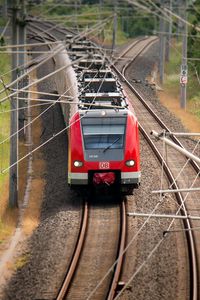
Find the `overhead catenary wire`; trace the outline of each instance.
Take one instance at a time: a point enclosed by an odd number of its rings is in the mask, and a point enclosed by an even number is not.
[[[56,101],[55,100],[51,106],[50,106],[38,116],[33,119],[30,124],[28,123],[23,127],[16,132],[11,135],[5,139],[1,142],[0,143],[1,144],[3,143],[17,134],[22,130],[23,130],[31,124],[50,109],[52,106],[59,102],[61,97],[63,96],[61,95]],[[80,91],[82,92],[90,83],[90,82]],[[65,91],[65,95],[72,87],[71,85],[67,91]],[[34,81],[33,83],[34,85],[38,83],[38,81]],[[39,100],[34,100],[37,101]],[[98,75],[98,72],[97,73]],[[22,90],[23,92],[23,89]]]
[[[170,233],[170,230],[175,221],[175,219],[173,219],[170,223],[167,230],[166,230],[164,235],[163,233],[163,236],[158,242],[152,250],[147,257],[138,268],[131,277],[122,289],[115,298],[115,300],[119,299],[119,298],[125,290],[130,284],[135,277],[149,260],[159,247],[166,237],[169,230]],[[191,186],[190,187],[191,189],[199,176],[200,172],[199,171]],[[182,205],[183,206],[189,194],[189,191],[186,196],[184,198]],[[180,211],[180,207],[175,214],[178,215]]]
[[[50,106],[45,110],[38,116],[33,119],[30,124],[28,123],[23,127],[19,129],[19,130],[8,137],[1,142],[0,144],[5,142],[7,140],[11,138],[17,134],[21,131],[25,129],[27,127],[34,122],[47,111],[54,105],[59,101],[62,96],[62,94],[56,101],[55,100],[51,106]],[[31,85],[29,83],[29,87],[34,85],[38,83],[38,81],[34,81]],[[15,95],[19,92],[18,91],[14,93],[12,94]],[[70,65],[67,65],[67,67],[65,66],[66,68],[70,66],[72,64],[68,64]],[[67,93],[71,87],[66,91],[64,92]],[[22,89],[21,89],[22,91],[24,90]],[[43,76],[42,79],[44,78]],[[27,85],[26,87],[28,88]],[[37,99],[36,101],[38,101]],[[1,100],[0,102],[1,104]]]
[[[0,39],[3,37],[10,23],[10,19],[9,18],[0,36]]]
[[[132,4],[138,7],[144,11],[144,10],[160,18],[161,18],[166,21],[169,22],[169,18],[161,17],[159,13],[157,13],[154,11],[153,11],[146,6],[142,5],[136,1],[132,0],[125,0],[130,4]],[[163,16],[163,13],[162,14]]]
[[[1,77],[3,77],[15,70],[16,70],[29,67],[31,65],[38,63],[38,58],[39,57],[35,58],[26,63],[8,71],[8,72],[2,74]],[[107,48],[103,48],[99,47],[100,48],[103,50],[109,51],[111,50]],[[59,44],[63,42],[62,41],[58,41]],[[48,51],[47,54],[52,52]],[[68,43],[67,40],[66,43]],[[51,42],[48,43],[51,44]],[[62,51],[59,52],[62,53]],[[70,53],[70,51],[67,52]],[[116,51],[115,49],[114,51]],[[46,53],[45,51],[44,53]],[[57,45],[57,42],[56,43]],[[7,86],[6,87],[7,89]]]
[[[194,28],[198,31],[200,32],[200,27],[197,26],[192,24],[192,23],[181,17],[173,12],[169,9],[165,7],[164,6],[163,10],[159,11],[159,13],[160,13],[164,16],[165,16],[165,13],[168,13],[178,19],[190,26]],[[136,1],[132,0],[126,0],[128,3],[133,4],[139,7],[144,10],[149,11],[151,13],[156,15],[160,18],[161,16],[154,12],[148,9],[148,7],[144,7],[146,6],[140,4]],[[167,21],[169,20],[164,17],[162,17],[162,19],[166,20]]]
[[[52,58],[55,54],[59,53],[60,51],[65,49],[63,44],[60,46],[59,44],[58,47],[54,48],[55,50],[55,52],[54,53],[49,55],[40,62],[35,66],[30,68],[26,73],[18,77],[16,80],[11,82],[10,84],[6,85],[6,88],[8,88],[15,84],[16,83],[21,80],[28,75],[28,74],[36,69],[42,65],[47,61]],[[99,23],[91,29],[74,37],[74,38],[72,39],[76,41],[85,36],[89,33],[102,27],[106,24],[108,20],[107,19],[106,23],[100,23],[100,26]],[[0,102],[2,102],[6,100],[8,98],[2,98]],[[2,90],[0,90],[0,94],[4,92],[6,90],[4,89]]]
[[[141,231],[151,218],[151,217],[157,209],[162,203],[165,198],[165,195],[160,194],[159,202],[157,203],[153,209],[149,214],[149,215],[142,225],[141,226],[133,236],[128,244],[125,248],[120,257],[119,256],[117,259],[108,270],[89,295],[87,299],[88,300],[92,299],[93,296],[99,287],[104,281],[107,277],[113,270],[119,259],[122,255],[127,252],[127,251],[131,245],[135,240]],[[170,185],[171,188],[174,184],[176,182],[183,171],[185,167],[190,161],[190,159],[187,159],[186,163],[184,165],[181,169],[176,177]],[[178,206],[178,210],[176,211],[180,212],[183,208],[182,209],[183,204]],[[142,263],[142,266],[145,265],[146,261],[146,259],[143,265]],[[198,144],[197,144],[194,149],[193,151],[194,151]],[[132,278],[129,282],[129,283],[129,285],[132,280]],[[138,273],[141,268],[136,272]],[[162,175],[161,177],[161,183],[162,181]],[[128,284],[124,286],[128,287]],[[118,70],[121,75],[122,75],[119,70]],[[161,164],[164,164],[164,160],[163,163]],[[123,288],[122,291],[124,290]]]
[[[10,88],[11,87],[16,83],[24,78],[30,73],[38,68],[45,63],[54,56],[62,50],[64,50],[64,45],[57,45],[59,46],[55,48],[55,52],[54,53],[49,55],[43,60],[37,64],[37,66],[32,67],[24,74],[20,76],[15,80],[10,83],[11,84],[6,85],[6,88]],[[6,90],[4,89],[2,90],[0,90],[0,94],[4,92]],[[3,102],[4,99],[3,98],[0,102]]]
[[[43,61],[40,63],[35,67],[29,69],[26,73],[26,75],[30,73],[34,70],[38,68],[40,65],[44,63],[44,61]],[[20,78],[19,76],[18,79],[14,82],[12,82],[8,85],[5,87],[8,88],[13,85],[16,81],[18,81],[22,79],[23,79],[23,74]],[[47,56],[47,58],[45,62],[50,59],[56,54],[59,52],[61,52],[61,50],[59,51],[58,49],[53,55]],[[2,102],[6,100],[6,98],[2,98],[0,102]],[[53,75],[51,72],[50,74],[48,74],[49,77]],[[84,58],[84,55],[81,59],[80,57],[76,62],[79,60]],[[56,70],[55,73],[60,71],[61,70]],[[1,90],[0,93],[5,91],[3,90]],[[27,86],[25,87],[24,88],[24,89],[28,87]],[[14,94],[9,95],[11,96]],[[63,48],[62,50],[64,50]],[[48,78],[47,76],[46,78]],[[62,71],[62,68],[61,69]]]
[[[165,196],[163,196],[159,198],[159,202],[155,205],[153,209],[149,214],[144,222],[141,226],[133,236],[121,255],[121,256],[125,254],[131,245],[135,240],[141,231],[144,227],[149,221],[157,209],[162,203],[165,198]],[[119,298],[120,296],[129,285],[130,287],[130,284],[134,278],[140,271],[145,264],[146,264],[153,254],[158,248],[166,236],[167,235],[163,235],[162,239],[160,240],[149,254],[145,260],[143,260],[143,261],[130,279],[125,285],[123,289],[119,292],[115,298],[115,300]],[[113,270],[119,259],[119,256],[117,259],[102,278],[97,285],[92,291],[89,295],[87,299],[88,300],[92,299],[93,296],[99,287],[107,277]],[[183,204],[178,207],[176,214],[178,214],[183,207],[182,208]],[[195,180],[199,177],[199,173],[198,173]],[[172,184],[171,185],[178,179],[176,178]],[[172,220],[171,225],[173,224],[174,220]],[[187,196],[184,199],[185,202]],[[186,161],[189,162],[189,160]]]
[[[37,25],[33,23],[34,24],[28,24],[29,30],[30,31],[32,31],[35,35],[34,34],[32,38],[33,38],[39,35],[40,37],[44,37],[45,39],[49,39],[54,41],[56,40],[55,36],[51,35],[53,34],[49,32],[53,29],[56,30],[54,29],[60,25],[58,24],[55,25],[55,24],[50,27],[46,29],[43,29],[43,30]],[[45,34],[48,36],[47,38],[45,35]],[[37,31],[38,29],[39,31],[39,32]]]
[[[59,41],[60,40],[52,42],[36,43],[30,43],[30,44],[28,43],[15,45],[13,44],[9,44],[4,46],[0,46],[0,51],[1,49],[16,48],[22,48],[20,47],[24,48],[26,47],[28,48],[34,46],[42,46],[52,44],[52,45],[61,43],[61,40]]]
[[[88,53],[87,55],[82,56],[84,57],[79,58],[71,63],[67,65],[63,66],[52,72],[35,81],[31,83],[30,83],[21,89],[22,91],[27,89],[32,86],[41,82],[47,79],[48,78],[49,78],[63,70],[68,68],[70,66],[78,62],[84,58],[86,58],[88,57]],[[8,97],[5,97],[1,99],[0,103],[1,103],[8,99]],[[14,92],[10,94],[9,97],[11,97],[17,94],[19,92]],[[28,71],[26,75],[32,72],[30,71]],[[24,77],[23,75],[18,78],[23,77]],[[16,82],[19,82],[19,80],[16,80]],[[54,56],[53,54],[52,58]],[[33,72],[33,69],[32,70]]]
[[[197,26],[193,24],[185,19],[174,13],[169,9],[168,8],[164,8],[164,10],[179,20],[180,20],[184,23],[192,27],[193,28],[195,28],[199,33],[200,31],[200,27]]]
[[[18,100],[25,100],[25,99],[29,101],[35,101],[46,102],[44,103],[35,104],[28,106],[31,107],[29,108],[38,106],[49,105],[50,103],[54,103],[55,105],[55,101],[54,100],[38,99],[26,98],[22,98],[18,97]],[[122,107],[117,105],[102,104],[99,102],[100,103],[96,103],[92,104],[93,107],[112,108],[115,109],[119,109]],[[59,100],[58,104],[59,103],[74,105],[78,105],[89,106],[91,105],[90,103],[86,103],[80,104],[80,102],[65,101]],[[8,110],[0,111],[0,114],[3,114],[8,113],[12,111],[16,111],[20,110],[27,109],[27,106],[23,107],[22,107],[14,109]],[[23,129],[25,129],[24,126]],[[1,141],[0,143],[1,145]]]
[[[166,20],[167,18],[170,23],[171,21],[171,19],[167,13],[163,12],[163,9],[159,7],[151,0],[147,0],[148,3],[151,4],[152,7],[155,8],[158,12],[163,14],[164,16],[165,18],[166,16]]]
[[[33,120],[30,122],[33,123],[33,121],[34,121],[51,107],[51,106],[47,108],[47,110],[46,110],[38,116]],[[31,124],[27,124],[28,125],[25,125],[22,129],[21,127],[21,130],[25,128],[25,126],[27,126],[26,127],[30,125]],[[34,81],[34,83],[33,84],[39,83],[37,82],[39,81]],[[60,100],[59,99],[55,102],[54,103],[53,105],[55,105],[56,102]],[[12,135],[14,135],[18,133],[18,132],[14,134]],[[8,137],[10,138],[13,136]],[[6,140],[2,141],[5,142],[5,141]]]
[[[7,110],[1,111],[0,110],[0,114],[2,114],[9,113],[13,111],[17,111],[25,109],[27,109],[27,106],[23,106],[25,107],[21,107],[14,109]],[[34,107],[41,106],[49,105],[49,103],[39,103],[41,104],[37,104],[29,105],[30,108]],[[21,98],[18,98],[18,99],[22,99]],[[0,144],[2,144],[1,141]],[[23,99],[24,99],[26,98],[22,98]]]
[[[200,35],[185,34],[181,33],[172,33],[174,32],[170,33],[165,31],[161,31],[157,30],[156,31],[154,30],[150,30],[148,31],[154,34],[156,33],[158,34],[169,35],[177,37],[178,36],[183,37],[181,36],[193,37],[198,38],[196,39],[200,38]]]
[[[61,96],[65,98],[72,99],[72,96],[58,94],[56,93],[51,93],[40,91],[39,92],[37,91],[30,90],[30,89],[26,91],[27,90],[17,89],[12,89],[12,91],[23,92],[23,93],[27,93],[31,92],[33,94],[37,94],[51,96],[59,96],[59,97]]]
[[[86,36],[90,33],[97,29],[99,29],[107,23],[112,17],[112,15],[107,18],[101,21],[96,23],[96,25],[92,26],[94,27],[89,28],[83,32],[79,33],[73,37],[74,38],[72,39],[77,41],[82,38]],[[47,32],[47,30],[45,31],[46,30],[42,31],[43,33]]]
[[[83,118],[84,118],[85,115],[84,115],[78,119],[71,124],[67,126],[63,129],[57,133],[55,134],[46,141],[42,143],[42,144],[35,148],[24,156],[22,157],[18,160],[12,164],[8,167],[3,170],[1,170],[2,175],[3,174],[9,170],[13,167],[18,164],[23,160],[33,154],[33,153],[41,148],[56,137],[63,133],[65,131],[71,126]],[[86,114],[90,109],[90,108],[93,104],[94,100],[95,102],[96,97],[94,97],[93,101],[90,103],[89,108],[89,109],[85,111]],[[101,87],[103,83],[104,78],[105,80],[106,73],[105,73],[104,77],[98,90],[100,90]],[[31,121],[28,125],[26,126],[30,125]],[[55,103],[57,102],[59,101],[55,101]],[[40,116],[42,114],[41,112]],[[25,125],[23,128],[24,129]]]
[[[38,64],[38,60],[39,58],[37,57],[33,59],[32,59],[25,63],[20,65],[19,66],[9,70],[9,71],[6,72],[1,75],[1,77],[4,77],[9,74],[13,72],[13,71],[20,70],[30,67],[31,65]],[[61,43],[60,41],[59,43]],[[12,55],[12,52],[11,53]]]
[[[15,133],[3,141],[2,140],[2,144],[4,142],[15,135],[15,134],[19,133],[17,132]],[[19,130],[26,129],[24,128],[30,125],[30,124],[27,124],[22,128]],[[31,124],[36,120],[39,116],[37,117],[31,121]],[[47,108],[47,110],[46,110],[41,114],[40,115],[40,116],[45,112],[49,109],[51,108],[51,106]],[[39,81],[34,81],[34,83],[33,84],[39,83],[37,82]],[[55,106],[55,101],[54,104]],[[22,90],[23,92],[23,89]],[[59,102],[59,99],[58,100]]]

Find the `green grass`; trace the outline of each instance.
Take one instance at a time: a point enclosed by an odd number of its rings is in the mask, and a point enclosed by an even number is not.
[[[24,254],[17,258],[17,259],[14,265],[14,269],[16,270],[20,269],[26,265],[30,258],[30,254],[28,253],[26,253]]]
[[[181,45],[180,43],[176,43],[172,49],[171,47],[170,54],[170,61],[165,66],[165,79],[164,84],[166,88],[168,88],[174,92],[172,93],[178,94],[179,90],[180,73],[181,59]]]
[[[10,109],[10,105],[9,101],[7,101],[0,104],[0,141],[2,141],[7,137],[9,136],[10,132],[10,113],[3,112]],[[10,58],[8,54],[4,54],[0,52],[0,75],[1,75],[5,85],[6,84],[10,81],[10,75],[8,74],[4,76],[2,76],[10,70]],[[0,145],[0,171],[5,168],[9,165],[10,146],[9,139],[8,141]],[[2,192],[5,180],[8,180],[8,174],[1,174],[0,172],[0,189]],[[0,93],[0,100],[4,98],[6,95],[6,93],[2,93],[1,95]],[[0,89],[3,89],[3,85],[1,82],[0,87]]]

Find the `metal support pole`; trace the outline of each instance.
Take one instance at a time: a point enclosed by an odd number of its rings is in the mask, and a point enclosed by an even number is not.
[[[25,19],[26,17],[25,0],[19,0],[20,2],[20,8],[19,15],[18,26],[17,26],[19,34],[18,35],[18,44],[21,45],[26,43],[26,26],[25,28],[26,23]],[[18,58],[18,65],[22,67],[25,63],[25,47],[19,47],[18,50],[19,51]],[[19,122],[19,129],[20,129],[24,126],[25,118],[24,114],[24,110],[19,110],[19,118],[18,116]],[[19,108],[21,107],[25,107],[25,101],[23,100],[19,100]],[[19,88],[23,88],[24,84],[24,80],[23,79],[20,83],[20,84]],[[23,75],[24,71],[23,66],[22,68],[20,72],[20,75]],[[20,97],[25,98],[25,95],[22,93],[20,93]],[[23,131],[21,131],[20,137],[23,137]]]
[[[128,216],[140,217],[144,217],[149,218],[147,217],[161,218],[165,218],[180,219],[184,219],[188,220],[186,219],[195,220],[200,220],[200,217],[198,216],[193,216],[189,215],[185,216],[173,214],[155,214],[138,212],[134,212],[132,213],[127,213]]]
[[[160,21],[160,27],[159,32],[160,30],[159,37],[159,67],[160,83],[163,84],[164,74],[164,61],[165,53],[164,49],[165,43],[165,37],[163,31],[164,33],[164,20],[162,15],[161,14]],[[161,8],[163,8],[164,0],[161,0]]]
[[[200,133],[194,133],[188,132],[190,133],[184,132],[166,132],[166,134],[165,132],[166,136],[177,136],[182,137],[195,136],[198,137],[196,136],[200,137]]]
[[[152,130],[151,134],[155,137],[163,141],[168,145],[173,147],[175,149],[189,158],[200,164],[200,158],[183,148],[179,146],[167,138],[162,135],[163,134],[158,134],[156,131]]]
[[[167,22],[168,33],[166,39],[165,55],[165,61],[168,62],[169,62],[170,54],[170,43],[172,31],[172,18],[171,14],[168,14],[169,18],[170,18],[170,22],[168,24]],[[169,10],[172,11],[172,0],[170,0],[169,3]]]
[[[187,73],[187,24],[184,22],[182,22],[183,33],[182,48],[182,64],[181,68],[180,87],[180,107],[184,109],[186,109],[186,96]],[[183,17],[186,21],[187,19],[187,0],[183,0],[183,8],[184,6]]]
[[[17,164],[10,169],[9,178],[9,206],[11,207],[15,207],[17,206],[18,196],[18,168]],[[18,40],[17,37],[17,25],[16,27],[17,19],[17,1],[11,0],[10,0],[8,4],[10,9],[11,9],[12,14],[11,18],[12,34],[12,44],[16,45]],[[10,120],[10,135],[12,135],[17,132],[18,128],[18,113],[16,109],[17,109],[18,105],[17,100],[12,97],[10,102],[12,113],[11,111]],[[18,139],[18,135],[14,135],[10,140],[10,165],[14,164],[17,160],[18,159],[17,155],[18,151],[17,149]],[[17,78],[17,71],[16,69],[18,64],[17,59],[17,54],[13,52],[12,55],[12,81],[16,80]],[[13,88],[17,88],[16,83]]]
[[[152,191],[152,194],[163,194],[170,193],[185,192],[195,192],[200,191],[200,188],[187,188],[183,189],[174,189],[160,190],[156,190]]]
[[[117,24],[117,8],[118,0],[115,0],[114,5],[114,11],[113,26],[113,32],[112,47],[112,54],[113,56],[113,52],[115,48],[116,44],[116,40]]]
[[[4,0],[3,9],[2,7],[3,11],[3,15],[6,19],[7,15],[7,0]]]
[[[101,22],[102,16],[103,15],[101,15],[103,11],[104,7],[103,9],[103,1],[105,0],[99,0],[99,19]],[[104,30],[103,28],[100,33],[100,39],[104,42],[105,37]]]

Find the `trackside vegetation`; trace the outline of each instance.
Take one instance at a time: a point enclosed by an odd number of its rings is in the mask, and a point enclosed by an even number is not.
[[[8,208],[9,173],[2,173],[3,169],[7,168],[9,166],[10,146],[10,141],[8,140],[0,145],[0,204],[0,245],[12,233],[15,227],[16,221],[16,211]],[[6,112],[10,110],[10,104],[8,100],[0,104],[0,143],[10,135],[10,112]],[[7,54],[0,52],[0,77],[1,81],[0,85],[0,89],[3,89],[4,85],[10,82],[10,56]],[[6,93],[2,93],[0,96],[0,100],[6,96]]]

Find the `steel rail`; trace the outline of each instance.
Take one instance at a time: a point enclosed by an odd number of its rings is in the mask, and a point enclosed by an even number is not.
[[[64,27],[60,25],[57,27],[53,28],[53,26],[56,24],[50,21],[46,21],[45,19],[45,24],[43,24],[47,26],[47,27],[49,26],[51,31],[52,30],[53,30],[66,35],[69,34],[77,34],[74,31],[67,29]],[[33,19],[33,23],[34,21],[42,24],[44,23],[44,22],[40,20],[36,19]],[[28,20],[31,22],[32,22],[32,19]]]
[[[122,78],[132,91],[142,103],[150,113],[156,120],[161,127],[168,132],[172,132],[171,131],[167,126],[158,116],[147,103],[142,95],[138,91],[125,77],[125,72],[130,64],[131,63],[140,55],[140,53],[136,55],[136,56],[132,61],[127,64],[125,70],[124,68],[124,73],[122,73],[120,74],[119,70],[117,70],[113,65],[113,67],[120,77]],[[171,135],[171,139],[178,145],[183,148],[185,148],[184,147],[181,142],[177,139],[175,135]],[[192,161],[190,161],[190,162],[198,174],[200,172],[200,168],[196,162]],[[145,49],[146,48],[142,49],[145,50]]]
[[[141,102],[149,112],[156,120],[158,123],[163,129],[164,130],[168,132],[171,132],[169,128],[164,123],[156,114],[147,103],[144,98],[137,90],[125,77],[125,75],[120,72],[116,67],[117,66],[112,65],[111,67],[113,68],[118,75],[127,85],[136,96]],[[175,143],[183,148],[184,148],[180,141],[175,137],[177,136],[172,135],[171,138]],[[192,161],[190,161],[190,162],[195,169],[198,174],[200,172],[200,168],[196,162]],[[133,62],[137,57],[135,57],[129,64]],[[128,64],[126,68],[126,69],[128,68]]]
[[[190,279],[191,277],[190,286],[190,300],[199,300],[199,294],[198,287],[199,277],[197,263],[197,257],[195,244],[194,235],[191,229],[191,223],[189,219],[185,219],[183,222],[185,228],[189,230],[186,231],[186,236],[188,244],[188,250],[190,265]],[[169,132],[171,131],[168,128],[163,122],[156,114],[146,102],[142,96],[132,85],[125,76],[125,72],[131,62],[129,61],[127,64],[123,75],[113,64],[112,67],[117,74],[130,89],[136,96],[141,102],[162,128]],[[164,169],[171,184],[173,189],[178,189],[178,185],[175,182],[172,174],[165,161],[163,163],[163,159],[159,151],[141,125],[139,124],[140,131],[152,149],[158,159],[163,165]],[[180,213],[183,214],[183,210],[186,217],[187,215],[187,209],[182,196],[180,192],[175,193],[178,202],[183,208]],[[190,160],[191,165],[192,165],[197,173],[199,173],[199,168],[197,164]],[[179,146],[183,147],[179,140],[173,136],[172,138]],[[138,54],[134,59],[139,55]]]
[[[116,294],[116,292],[119,280],[123,262],[124,252],[124,251],[126,244],[127,224],[126,219],[127,221],[126,210],[125,201],[123,200],[121,204],[121,232],[120,239],[118,256],[117,263],[115,267],[114,275],[113,278],[109,293],[107,300],[113,300]]]
[[[187,240],[188,250],[189,259],[190,263],[190,279],[191,277],[190,286],[190,299],[193,300],[198,300],[199,298],[198,285],[198,279],[197,258],[194,236],[193,231],[190,229],[192,228],[190,219],[188,218],[186,205],[185,205],[183,197],[181,193],[182,192],[176,192],[175,194],[178,204],[183,208],[180,210],[182,215],[187,217],[187,219],[183,219],[184,227],[184,228],[188,230],[185,232]],[[171,185],[174,190],[178,190],[178,186],[169,168],[158,150],[155,145],[141,125],[140,123],[139,125],[139,129],[143,136],[150,146],[157,158],[160,163],[163,167],[166,174]]]
[[[84,207],[82,221],[80,231],[75,249],[70,265],[69,269],[58,294],[56,298],[56,300],[63,300],[65,297],[67,293],[71,282],[75,273],[83,247],[86,235],[87,228],[88,222],[88,206],[87,202],[85,202]]]
[[[47,39],[53,42],[57,41],[57,39],[51,34],[46,30],[47,31],[43,30],[45,31],[41,31],[41,28],[38,26],[32,23],[30,24],[28,24],[28,30],[33,31],[31,32],[35,33],[35,36],[33,37],[38,37],[42,38]]]
[[[145,38],[142,38],[138,40],[137,40],[132,43],[121,53],[117,59],[118,60],[125,56],[128,52],[132,49],[139,43],[142,41],[146,40],[147,39],[149,38],[147,37],[143,37]]]
[[[78,265],[79,260],[83,247],[87,229],[88,223],[88,207],[87,203],[85,203],[82,221],[81,227],[74,252],[66,275],[64,279],[61,287],[56,297],[56,300],[64,300],[67,295],[69,288]],[[123,252],[125,247],[126,231],[126,216],[125,205],[124,200],[121,205],[121,234],[119,246],[118,258],[118,262],[115,268],[115,270],[108,298],[110,300],[114,299],[116,292],[117,287],[122,266],[123,260]],[[45,41],[47,41],[46,37],[43,35],[39,37]],[[36,32],[40,29],[38,27],[37,30],[32,29]],[[52,46],[48,45],[47,46],[51,48],[51,47]]]
[[[151,40],[148,44],[143,46],[134,58],[132,58],[132,60],[127,62],[127,64],[125,64],[122,70],[122,73],[125,78],[125,72],[130,64],[135,60],[136,60],[141,53],[148,47],[157,40],[158,40],[157,36],[155,39]],[[129,51],[134,47],[130,47],[128,51]],[[145,40],[144,38],[143,40],[139,40],[141,41]],[[147,37],[146,39],[148,39]]]
[[[43,24],[45,21],[45,24],[44,25],[51,27],[51,30],[55,30],[59,32],[59,33],[68,34],[75,34],[75,32],[69,29],[67,29],[64,27],[62,25],[62,28],[60,24],[59,27],[53,28],[54,25],[55,27],[55,23],[54,23],[50,21],[44,20],[43,22],[42,20],[29,17],[28,19],[27,17],[27,21],[31,23],[32,22]]]

